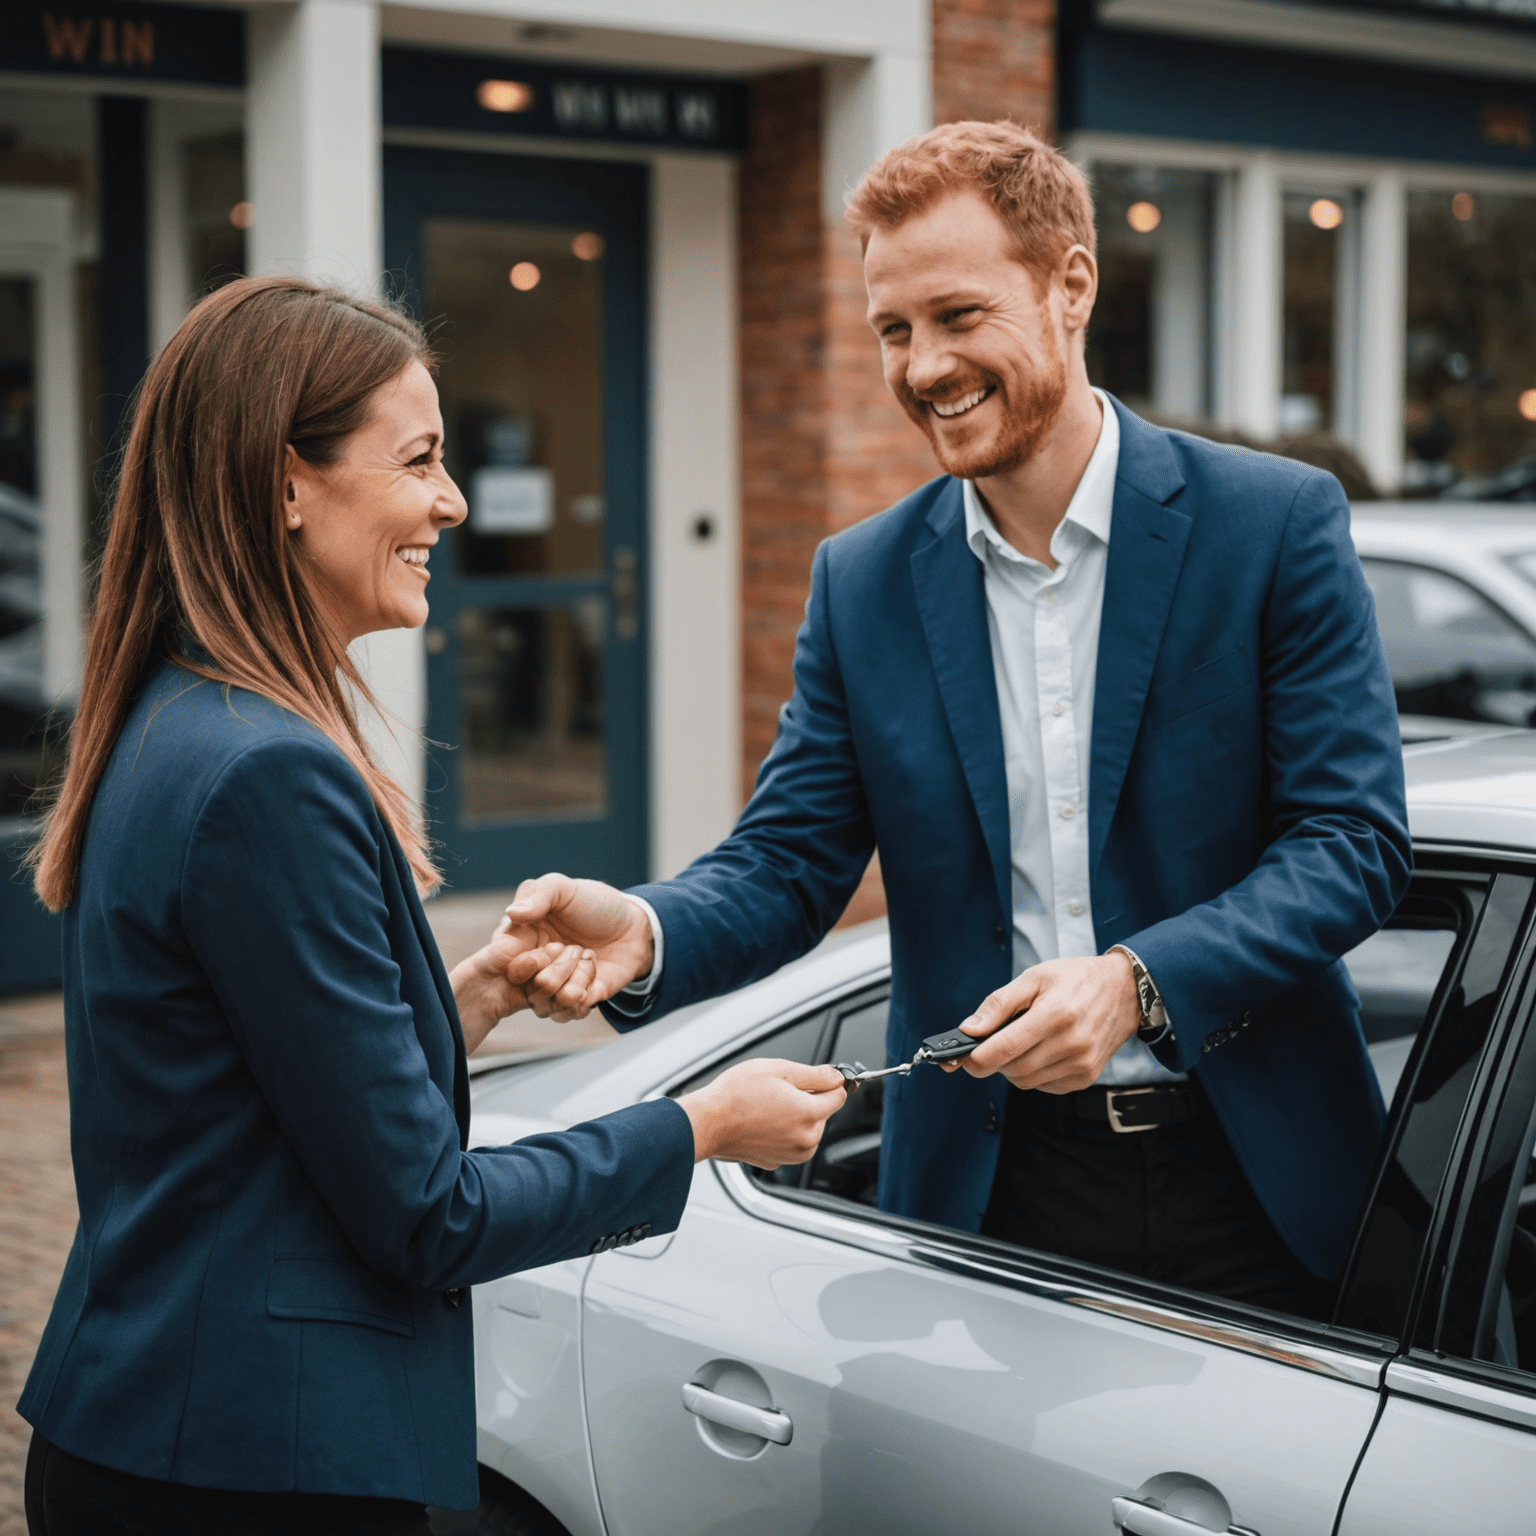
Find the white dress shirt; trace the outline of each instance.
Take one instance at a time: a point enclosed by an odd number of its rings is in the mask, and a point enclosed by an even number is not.
[[[989,630],[1001,722],[1009,806],[1013,913],[1013,974],[1042,960],[1097,955],[1090,890],[1088,786],[1096,664],[1120,435],[1113,405],[1096,389],[1103,416],[1099,439],[1065,514],[1049,542],[1055,570],[1020,553],[1000,535],[973,482],[962,482],[967,543],[983,566]],[[1098,1080],[1105,1087],[1175,1080],[1134,1035],[1112,1058]]]

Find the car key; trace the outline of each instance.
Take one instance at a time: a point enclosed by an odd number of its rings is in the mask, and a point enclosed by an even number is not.
[[[869,1069],[861,1062],[849,1063],[834,1063],[834,1068],[841,1073],[849,1090],[856,1089],[861,1083],[891,1075],[908,1075],[916,1062],[906,1062],[883,1069]]]
[[[918,1061],[937,1063],[960,1059],[970,1054],[982,1041],[983,1037],[973,1037],[952,1029],[926,1038],[914,1057],[914,1064]]]

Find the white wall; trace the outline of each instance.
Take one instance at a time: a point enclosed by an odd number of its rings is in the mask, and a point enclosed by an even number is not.
[[[736,273],[736,175],[733,161],[707,156],[659,155],[653,162],[652,348],[651,669],[652,806],[651,867],[654,878],[670,877],[729,832],[739,808],[740,734],[739,500]],[[694,526],[701,516],[712,521],[712,536],[700,540]]]

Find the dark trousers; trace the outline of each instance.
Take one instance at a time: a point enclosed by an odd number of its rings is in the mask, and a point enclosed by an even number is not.
[[[288,1493],[254,1493],[200,1488],[142,1478],[96,1465],[64,1453],[34,1431],[30,1446],[25,1477],[25,1510],[30,1536],[431,1536],[425,1506],[391,1499]]]
[[[998,1167],[982,1231],[989,1236],[1164,1283],[1310,1318],[1327,1316],[1332,1289],[1308,1273],[1277,1234],[1252,1191],[1212,1110],[1197,1086],[1193,1119],[1131,1134],[1114,1132],[1107,1119],[1086,1120],[1078,1106],[1093,1093],[1102,1107],[1103,1090],[1060,1096],[1010,1089]]]

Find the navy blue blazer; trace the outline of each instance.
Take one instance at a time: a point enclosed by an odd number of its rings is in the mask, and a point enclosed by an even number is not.
[[[72,1144],[80,1226],[18,1411],[53,1443],[76,1456],[140,1476],[224,1489],[369,1495],[466,1508],[478,1503],[471,1311],[461,1287],[578,1255],[647,1224],[658,1234],[677,1226],[690,1188],[694,1142],[686,1113],[669,1099],[498,1149],[466,1151],[469,1080],[453,996],[403,855],[344,756],[317,730],[263,698],[206,682],[167,664],[152,677],[126,723],[92,807],[76,899],[64,916],[64,970]]]
[[[1390,676],[1337,480],[1304,465],[1153,428],[1117,404],[1122,429],[1097,665],[1089,785],[1091,891],[1100,951],[1123,941],[1145,960],[1172,1013],[1171,1065],[1199,1076],[1262,1204],[1294,1252],[1319,1277],[1341,1268],[1385,1118],[1341,955],[1382,925],[1405,891],[1411,863],[1399,735]],[[665,971],[645,1017],[748,983],[809,948],[838,919],[878,845],[894,954],[888,1059],[906,1059],[924,1036],[954,1025],[1011,976],[1010,839],[1004,757],[980,563],[966,545],[961,486],[946,476],[819,547],[795,660],[795,689],[752,797],[731,837],[673,881],[637,888],[659,913],[666,939]],[[994,1177],[1007,1084],[922,1071],[887,1083],[879,1201],[884,1209],[975,1231]]]

